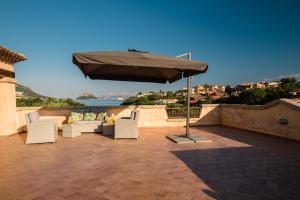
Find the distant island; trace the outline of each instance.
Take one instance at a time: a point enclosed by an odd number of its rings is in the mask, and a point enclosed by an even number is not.
[[[95,95],[89,92],[86,92],[84,93],[80,95],[78,95],[80,96],[75,99],[79,100],[85,100],[94,99],[98,99]]]

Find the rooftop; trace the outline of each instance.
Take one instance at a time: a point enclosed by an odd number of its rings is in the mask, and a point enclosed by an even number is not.
[[[140,130],[140,140],[115,140],[96,134],[84,134],[80,137],[74,138],[59,138],[55,144],[24,145],[26,134],[18,134],[8,137],[0,137],[0,194],[3,199],[154,199],[291,199],[300,199],[299,189],[300,185],[300,145],[299,141],[295,141],[222,126],[203,126],[190,128],[192,133],[202,135],[214,141],[209,143],[177,145],[167,140],[165,135],[184,132],[184,128],[144,128]]]
[[[20,53],[15,52],[9,49],[2,46],[0,46],[0,59],[10,63],[13,64],[18,62],[23,61],[27,59],[25,55]]]

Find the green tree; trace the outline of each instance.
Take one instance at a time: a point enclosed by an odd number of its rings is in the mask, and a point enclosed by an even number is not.
[[[154,93],[150,95],[148,95],[148,99],[151,101],[155,101],[161,99],[162,98],[161,95],[158,94],[158,93]]]
[[[231,93],[235,91],[236,90],[229,85],[228,84],[225,88],[225,93],[227,93],[229,95],[233,94]]]
[[[209,88],[209,85],[205,83],[203,86],[206,90],[207,89]]]
[[[283,98],[284,98],[288,97],[288,93],[285,93],[281,88],[277,88],[271,87],[272,88],[268,88],[265,90],[266,94],[264,102],[266,103],[272,101],[276,99]]]
[[[167,91],[167,93],[165,97],[167,99],[171,99],[176,98],[176,94],[172,91]]]
[[[154,101],[150,101],[147,97],[148,96],[141,96],[143,97],[139,97],[136,102],[138,106],[139,105],[154,105],[155,104]]]
[[[283,78],[279,81],[281,82],[279,86],[281,88],[286,92],[290,92],[296,90],[296,89],[300,89],[300,84],[299,80],[298,82],[296,78],[292,77],[287,77],[289,78]]]
[[[16,101],[16,105],[19,107],[31,107],[38,106],[36,107],[44,106],[44,100],[42,98],[38,97],[33,97],[29,98],[18,98]]]
[[[213,100],[213,98],[209,95],[204,99],[206,100],[202,103],[208,104],[212,104]]]
[[[136,97],[130,97],[126,99],[122,104],[123,105],[136,105],[137,101],[138,98]]]
[[[266,92],[262,89],[250,89],[248,90],[243,90],[240,95],[241,103],[245,104],[254,105],[260,105],[264,103],[265,102]]]

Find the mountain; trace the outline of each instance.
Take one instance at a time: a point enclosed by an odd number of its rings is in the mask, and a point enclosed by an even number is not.
[[[80,100],[94,99],[98,99],[94,94],[87,92],[80,95],[80,96],[75,99]]]
[[[27,87],[17,83],[16,86],[16,92],[18,97],[43,97],[41,98],[45,97],[47,96],[41,95],[35,92],[29,87]]]

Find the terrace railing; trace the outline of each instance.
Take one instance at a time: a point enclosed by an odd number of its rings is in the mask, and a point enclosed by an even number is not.
[[[187,112],[187,108],[166,108],[167,114],[169,119],[175,119],[182,118],[186,118]],[[200,108],[198,107],[191,107],[190,110],[190,118],[199,118],[200,114]]]

